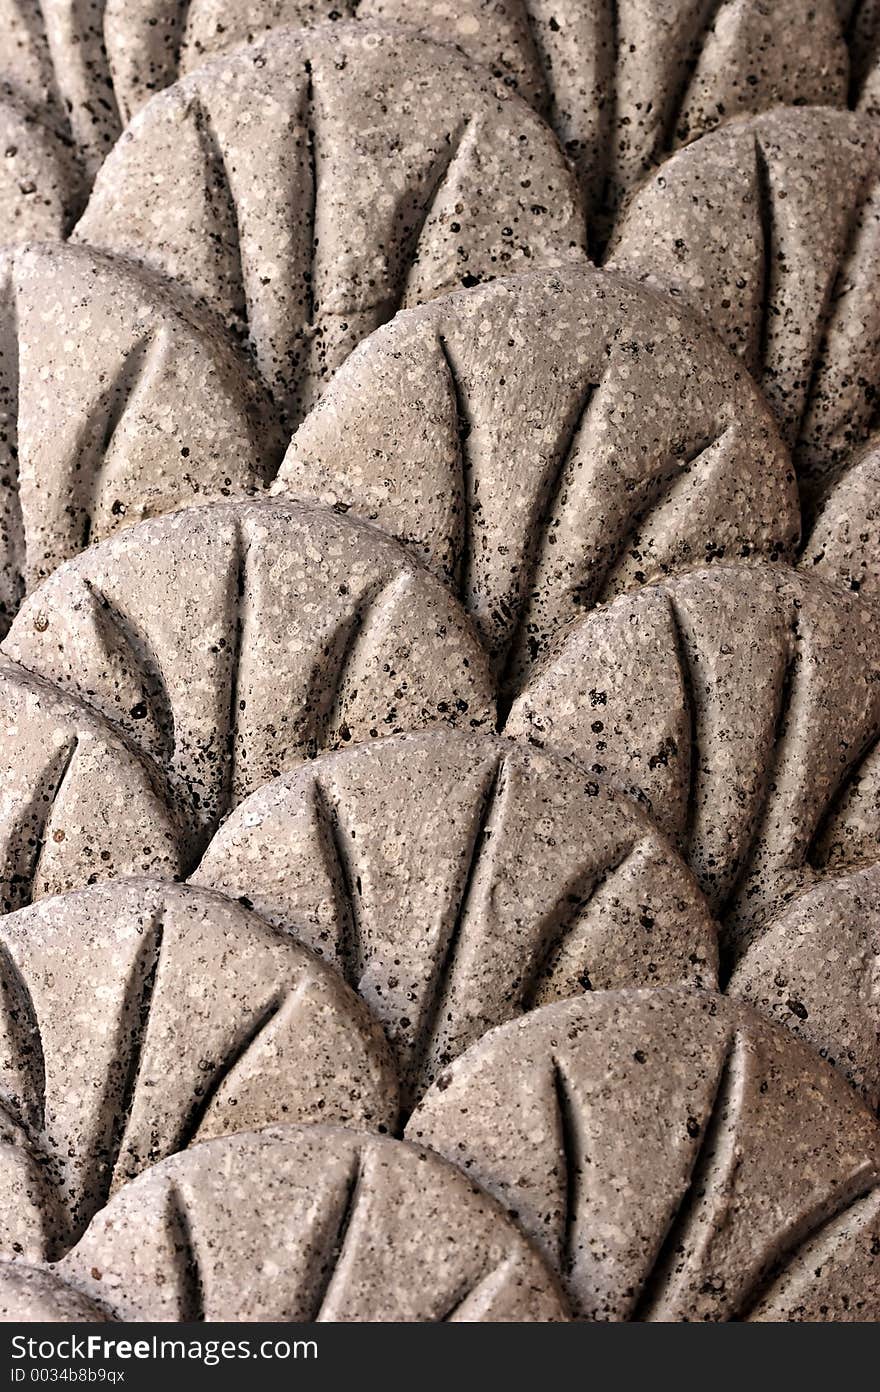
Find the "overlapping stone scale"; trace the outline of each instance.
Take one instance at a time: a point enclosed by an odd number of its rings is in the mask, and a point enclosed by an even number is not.
[[[784,896],[817,875],[866,857],[878,838],[876,788],[880,723],[880,640],[873,607],[844,589],[788,567],[756,564],[745,566],[716,565],[671,576],[615,601],[575,624],[512,705],[505,732],[564,754],[644,795],[661,826],[679,840],[713,909],[726,920],[726,950],[735,954]]]
[[[383,1034],[363,1005],[336,973],[295,940],[224,897],[158,880],[132,879],[43,900],[0,920],[0,1250],[6,1259],[54,1260],[72,1246],[113,1193],[167,1155],[208,1138],[282,1122],[336,1122],[370,1129],[393,1130],[397,1116],[397,1078]]]
[[[18,1318],[31,1319],[51,1299],[56,1308],[93,1302],[92,1320],[102,1311],[127,1320],[519,1322],[567,1320],[566,1304],[552,1273],[496,1202],[438,1156],[402,1142],[324,1126],[272,1129],[208,1142],[159,1164],[121,1191],[52,1274],[23,1278],[21,1266],[0,1267],[0,1301],[15,1301]]]
[[[196,71],[146,104],[102,167],[74,239],[153,267],[209,306],[232,331],[249,341],[264,379],[293,424],[303,414],[325,380],[362,338],[404,305],[418,304],[456,286],[543,265],[563,264],[584,256],[585,226],[579,194],[553,134],[522,100],[453,50],[394,29],[333,25],[312,30],[279,30]]]
[[[230,815],[209,845],[192,881],[252,904],[267,920],[291,930],[340,968],[385,1026],[399,1060],[406,1103],[412,1103],[448,1061],[492,1027],[537,1005],[587,990],[685,981],[696,987],[712,986],[717,976],[716,926],[689,872],[667,840],[631,799],[569,764],[500,738],[438,731],[404,736],[325,755],[256,791]]]
[[[442,585],[378,530],[314,506],[276,501],[241,501],[190,509],[139,524],[91,548],[60,568],[24,603],[3,647],[7,656],[92,706],[163,767],[189,836],[183,855],[196,856],[226,812],[261,784],[322,749],[437,724],[490,729],[494,719],[494,697],[486,659],[466,616]]]
[[[663,572],[719,557],[791,557],[800,535],[797,490],[789,457],[763,401],[742,369],[695,316],[617,276],[584,268],[505,280],[403,313],[369,338],[343,366],[292,441],[273,490],[353,510],[396,535],[455,589],[476,621],[506,690],[514,689],[564,625],[597,602]]]
[[[707,1321],[787,1318],[876,1320],[880,1127],[843,1078],[812,1050],[746,1007],[708,992],[606,992],[546,1007],[491,1033],[447,1069],[411,1119],[406,1135],[439,1150],[519,1216],[518,1220],[562,1277],[577,1317],[589,1320]],[[836,1257],[827,1267],[808,1258],[830,1245]]]
[[[5,632],[22,596],[64,560],[121,527],[188,504],[260,490],[277,469],[282,438],[266,394],[246,358],[183,298],[131,265],[78,248],[36,244],[0,255],[0,616]]]

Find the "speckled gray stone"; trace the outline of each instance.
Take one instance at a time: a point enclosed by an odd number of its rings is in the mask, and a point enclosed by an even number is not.
[[[867,1196],[820,1229],[814,1239],[805,1243],[751,1311],[750,1318],[753,1322],[816,1322],[877,1321],[879,1308],[876,1293],[880,1280],[880,1188],[876,1187]]]
[[[839,0],[839,9],[848,27],[851,57],[851,80],[858,95],[859,107],[873,115],[880,115],[880,5],[877,0]]]
[[[264,378],[293,420],[309,405],[314,392],[359,341],[401,307],[485,278],[584,257],[585,226],[579,194],[552,132],[521,99],[451,49],[382,27],[329,25],[310,30],[275,30],[258,43],[207,65],[146,104],[105,163],[74,238],[152,265],[215,309],[230,328],[249,339]]]
[[[25,601],[2,648],[6,655],[91,704],[121,728],[166,771],[190,832],[189,848],[204,844],[223,814],[259,785],[324,748],[437,724],[491,729],[495,708],[487,661],[466,616],[444,587],[378,529],[308,504],[244,500],[189,509],[132,526],[65,563]]]
[[[846,1075],[875,1109],[880,1105],[880,866],[875,865],[826,882],[800,895],[767,925],[741,959],[728,984],[728,994],[744,999],[785,1025],[820,1051]]]
[[[880,860],[880,742],[875,741],[859,764],[852,770],[834,806],[830,809],[816,839],[815,852],[817,862],[840,870],[865,865]]]
[[[875,433],[853,456],[825,490],[819,504],[800,562],[802,570],[839,582],[852,591],[875,602],[880,599],[880,435]]]
[[[568,1319],[555,1278],[495,1201],[437,1156],[408,1144],[329,1127],[290,1128],[209,1141],[158,1165],[126,1187],[93,1222],[83,1239],[54,1270],[82,1294],[101,1302],[122,1319],[147,1320],[389,1322],[542,1322]]]
[[[80,248],[42,246],[0,257],[0,616],[13,617],[24,583],[29,589],[68,557],[120,527],[179,506],[261,488],[280,456],[281,439],[265,393],[243,355],[238,354],[209,321],[133,267]]]
[[[62,0],[0,0],[0,29],[12,40],[0,60],[0,88],[75,146],[86,178],[92,177],[127,119],[152,95],[210,59],[273,28],[358,19],[404,25],[442,43],[455,45],[551,121],[603,226],[608,224],[624,193],[669,150],[736,114],[763,111],[778,103],[854,104],[870,114],[880,111],[877,5],[870,0],[853,8],[850,0],[726,0],[720,5],[704,0],[486,0],[268,0],[92,0],[74,7]]]
[[[111,1317],[97,1304],[75,1290],[60,1278],[43,1269],[30,1267],[18,1262],[14,1264],[0,1259],[0,1322],[94,1323],[110,1321]]]
[[[209,58],[278,25],[310,24],[328,19],[382,20],[411,26],[435,40],[458,45],[471,59],[484,65],[549,118],[595,202],[610,194],[612,204],[671,146],[690,139],[727,117],[785,102],[845,105],[849,96],[869,108],[877,81],[870,4],[862,6],[861,24],[848,26],[847,0],[772,0],[729,0],[719,4],[704,0],[472,0],[265,0],[144,0],[108,0],[104,27],[118,104],[129,115],[148,95]]]
[[[101,881],[150,874],[172,878],[184,869],[180,846],[185,840],[174,814],[161,769],[93,709],[29,673],[4,657],[0,657],[0,912],[7,913],[40,898]]]
[[[393,1128],[397,1117],[397,1078],[382,1030],[338,975],[287,934],[220,895],[154,880],[131,880],[56,897],[5,917],[0,924],[0,1213],[0,1246],[6,1256],[54,1260],[74,1243],[109,1197],[149,1166],[191,1143],[281,1122],[351,1124],[368,1130]]]
[[[292,441],[274,490],[352,508],[397,536],[458,591],[509,685],[514,685],[566,621],[606,598],[663,571],[721,556],[789,555],[799,536],[799,506],[793,469],[770,413],[745,372],[694,315],[616,276],[586,268],[505,280],[406,311],[366,340],[341,369]]]
[[[656,285],[664,285],[702,311],[757,377],[793,449],[802,487],[811,501],[827,475],[870,430],[880,379],[880,297],[875,270],[880,240],[880,120],[817,108],[778,110],[754,119],[733,121],[668,160],[634,197],[619,227],[609,262]]]
[[[0,913],[7,913],[43,896],[142,873],[172,878],[185,869],[180,850],[182,837],[160,768],[93,709],[0,656]]]
[[[857,810],[847,806],[855,782],[876,770],[880,712],[880,633],[872,607],[846,591],[788,568],[757,563],[747,566],[717,565],[666,579],[596,610],[576,625],[512,707],[505,731],[577,758],[586,767],[643,791],[662,827],[678,837],[713,908],[726,919],[726,945],[736,948],[785,893],[810,880],[814,871],[856,856],[846,842],[880,834],[867,791]]]
[[[772,1318],[777,1305],[773,1277],[797,1263],[805,1241],[831,1220],[854,1226],[871,1211],[876,1235],[880,1155],[880,1127],[842,1077],[806,1046],[746,1007],[709,993],[667,990],[594,994],[544,1008],[489,1034],[448,1069],[412,1117],[406,1135],[439,1150],[505,1203],[564,1278],[575,1311],[582,1319],[672,1321]],[[820,1320],[820,1298],[839,1306],[842,1293],[851,1301],[844,1318],[880,1318],[880,1291],[875,1272],[813,1269],[808,1292]]]
[[[358,12],[422,25],[427,32],[460,44],[469,54],[501,73],[550,118],[602,221],[610,220],[622,197],[666,151],[742,111],[762,111],[779,102],[847,104],[848,55],[835,0],[806,4],[801,0],[727,0],[537,0],[455,0],[447,6],[429,0],[362,0]]]
[[[267,30],[280,27],[293,28],[353,19],[358,6],[366,14],[366,0],[143,0],[135,6],[128,0],[106,0],[104,32],[113,72],[115,95],[125,120],[129,120],[150,97],[219,54],[262,37]]]
[[[108,0],[0,0],[0,32],[4,36],[0,57],[0,92],[5,88],[68,142],[86,174],[93,176],[121,129],[104,40]]]
[[[419,1094],[445,1064],[491,1027],[528,1008],[584,990],[679,981],[706,986],[716,975],[716,928],[690,874],[667,841],[633,802],[568,764],[496,737],[470,737],[441,731],[401,737],[327,755],[260,789],[235,810],[212,841],[192,882],[243,897],[270,921],[291,929],[340,968],[381,1020],[396,1047],[408,1094]]]
[[[20,103],[4,95],[0,85],[0,246],[17,244],[31,240],[61,240],[70,229],[80,203],[80,186],[71,153],[57,134]]]

